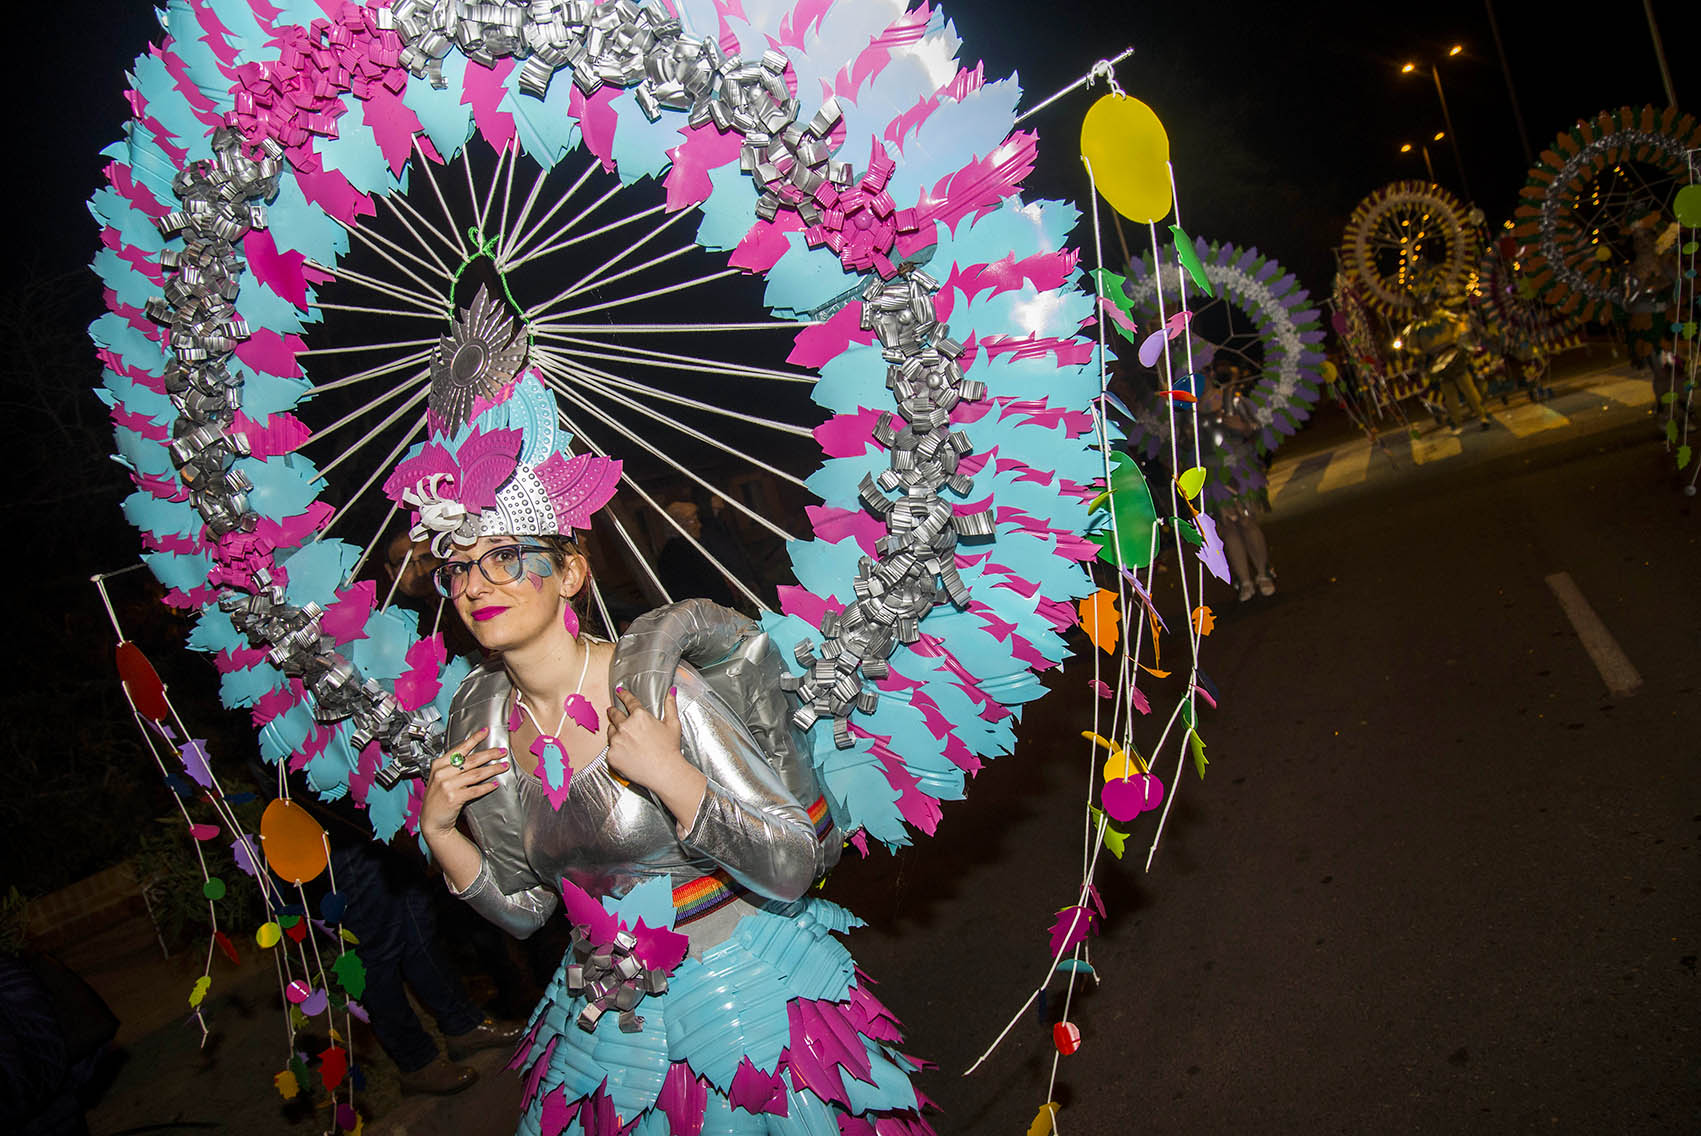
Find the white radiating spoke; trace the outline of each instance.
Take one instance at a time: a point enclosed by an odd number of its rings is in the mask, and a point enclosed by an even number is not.
[[[396,208],[397,219],[404,225],[426,253],[453,279],[454,271],[437,254],[437,250],[420,233],[407,218],[411,216],[425,232],[442,243],[451,260],[458,261],[463,257],[462,248],[452,227],[447,235],[431,222],[402,195],[393,194],[388,196],[380,196],[379,200],[386,201]]]
[[[405,449],[425,433],[429,416],[423,412],[409,430],[384,459],[375,465],[371,474],[350,499],[328,521],[315,537],[315,542],[325,539],[334,525],[351,511],[359,500],[379,478],[388,474]]]
[[[353,385],[359,382],[386,376],[427,360],[433,352],[428,348],[420,351],[413,352],[384,364],[331,381],[315,385],[307,397],[313,397],[329,391]]]
[[[365,404],[349,412],[332,424],[314,431],[312,435],[302,443],[303,447],[319,442],[345,425],[361,419],[377,410],[382,405],[398,395],[427,381],[429,377],[429,371],[420,371],[392,387],[388,388]]]
[[[529,318],[537,320],[566,300],[603,283],[610,283],[630,275],[634,272],[661,262],[657,260],[622,273],[606,281],[599,281],[602,273],[633,254],[682,219],[691,215],[693,211],[681,210],[662,224],[655,226],[635,242],[624,246],[605,262],[592,270],[555,297],[531,309]],[[696,248],[696,244],[689,244],[661,259],[670,259]]]
[[[729,583],[763,611],[769,611],[768,605],[695,538],[689,535],[675,518],[634,480],[622,473],[621,482],[653,510],[682,538],[701,554]],[[648,563],[647,559],[611,512],[610,517],[647,576],[671,603],[673,598]],[[558,411],[558,419],[578,438],[583,439],[588,449],[601,456],[609,456],[599,447],[595,446],[577,423],[564,412]],[[732,504],[733,495],[721,494],[715,487],[699,482]],[[587,407],[595,416],[604,417],[593,407]],[[619,426],[615,423],[613,428],[619,430]]]
[[[817,325],[812,321],[800,321],[663,323],[605,324],[573,324],[552,322],[534,325],[534,330],[540,335],[545,331],[562,333],[597,334],[674,334],[709,332],[740,332],[785,329],[799,329]]]
[[[319,470],[318,477],[322,480],[334,469],[367,445],[405,413],[426,399],[430,392],[429,384],[421,383],[419,391],[397,408],[358,442],[345,450]]]
[[[537,169],[530,191],[511,229],[507,222],[506,212],[504,215],[500,241],[495,259],[498,269],[505,270],[508,256],[512,249],[515,233],[524,227],[548,174],[547,170],[540,165]]]
[[[594,163],[586,166],[578,179],[565,193],[558,197],[547,213],[529,230],[511,240],[499,260],[499,266],[505,271],[514,266],[511,258],[517,253],[523,251],[528,243],[542,230],[579,190],[595,171],[596,167]],[[523,223],[516,226],[516,232],[523,227]]]
[[[617,389],[650,396],[659,400],[734,419],[800,437],[813,437],[813,431],[807,427],[754,415],[740,409],[704,402],[665,389],[652,386],[601,369],[588,366],[581,361],[590,354],[576,352],[569,355],[541,347],[536,350],[561,363],[573,365],[579,370]]]
[[[345,574],[343,588],[352,582],[371,555],[398,511],[400,506],[398,502],[393,502],[389,509],[369,540],[363,546],[361,554]]]
[[[465,175],[478,231],[478,240],[488,239],[487,224],[491,215],[498,185],[502,179],[502,172],[509,146],[505,145],[496,154],[496,166],[490,178],[490,183],[482,205],[479,201],[472,175],[471,161],[463,159],[462,165]]]
[[[448,225],[447,233],[453,242],[453,246],[462,259],[469,257],[469,252],[455,223],[455,219],[431,167],[430,160],[424,155],[419,135],[414,135],[414,148],[419,159],[415,166],[424,170]]]
[[[559,313],[559,318],[567,319],[684,291],[730,277],[745,275],[739,268],[729,268],[689,280],[652,289],[646,292],[620,297],[603,302]]]
[[[560,239],[576,225],[587,217],[622,188],[616,185],[595,202],[561,227],[536,249],[513,260],[509,267],[514,268],[539,258],[571,247],[576,244],[600,236],[664,210],[665,205],[658,205],[636,213],[623,216],[598,228],[574,237]]]
[[[339,280],[344,280],[397,300],[403,301],[440,317],[444,316],[447,305],[443,299],[429,293],[423,293],[395,285],[344,266],[327,265],[307,257],[304,264]]]
[[[552,386],[572,398],[577,391],[588,391],[667,423],[683,433],[802,487],[803,482],[737,449],[683,425],[659,412],[645,408],[581,378],[576,380],[569,372],[540,368]],[[641,435],[626,428],[587,398],[578,402],[592,415],[708,491],[722,497],[753,521],[789,543],[797,538],[708,481]]]
[[[539,331],[536,338],[581,348],[572,352],[573,357],[594,358],[666,370],[700,372],[720,375],[753,378],[807,385],[813,385],[817,380],[813,374],[790,372],[698,356],[664,352],[627,345],[617,340],[603,341]]]
[[[334,311],[339,311],[430,320],[441,324],[445,322],[445,315],[443,311],[429,312],[392,308],[380,308],[356,305],[349,305],[312,301],[308,301],[306,306],[310,308]]]
[[[513,176],[518,163],[518,147],[516,143],[514,158],[508,165],[506,184],[502,194],[501,214],[497,227],[498,242],[495,251],[499,255],[501,244],[500,239],[506,234],[510,201],[512,196]]]
[[[423,346],[435,346],[439,340],[435,337],[422,339],[354,344],[303,349],[294,353],[299,357],[365,352],[400,349]]]
[[[428,273],[437,275],[445,282],[452,282],[452,276],[440,262],[428,261],[377,231],[374,227],[353,225],[334,217],[332,219],[355,239],[364,243],[374,252],[404,274],[428,294],[441,286],[429,282],[391,256],[390,252],[408,259]]]
[[[627,530],[612,508],[604,514],[633,555],[633,559],[645,576],[663,597],[666,602],[673,603],[673,598],[654,570],[647,555]],[[605,450],[598,446],[574,419],[558,408],[557,418],[589,452],[597,456],[607,458],[611,456]],[[648,500],[647,494],[623,472],[619,479],[636,493]]]

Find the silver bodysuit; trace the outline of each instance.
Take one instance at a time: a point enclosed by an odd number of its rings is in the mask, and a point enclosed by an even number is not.
[[[690,831],[681,838],[674,818],[645,790],[616,781],[608,768],[605,754],[573,774],[561,809],[551,806],[538,775],[513,768],[496,775],[497,790],[469,804],[462,813],[484,857],[478,875],[460,895],[483,916],[520,938],[540,928],[558,904],[558,883],[564,877],[593,896],[622,896],[644,880],[667,874],[675,887],[724,867],[755,903],[797,900],[837,859],[841,842],[835,830],[819,841],[806,806],[820,796],[812,769],[801,757],[768,639],[749,619],[705,601],[686,601],[643,616],[618,643],[609,683],[623,685],[649,707],[657,707],[668,685],[677,685],[683,755],[708,778],[706,790]],[[451,705],[447,736],[458,744],[482,726],[490,731],[481,747],[506,746],[514,688],[498,661],[479,666],[460,686]]]

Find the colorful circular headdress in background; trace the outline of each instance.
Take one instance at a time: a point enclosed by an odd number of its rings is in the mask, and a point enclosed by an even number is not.
[[[1342,267],[1361,291],[1367,305],[1398,322],[1415,314],[1416,305],[1408,290],[1413,278],[1425,269],[1433,270],[1444,289],[1463,289],[1476,265],[1479,223],[1453,193],[1431,183],[1409,180],[1384,185],[1356,205],[1344,233],[1340,250]]]
[[[1586,320],[1606,315],[1611,309],[1653,311],[1673,302],[1677,280],[1675,196],[1691,179],[1691,155],[1701,147],[1701,121],[1675,108],[1642,107],[1602,112],[1561,134],[1532,167],[1515,213],[1515,236],[1531,246],[1524,269],[1541,298],[1567,315]]]
[[[1221,445],[1205,459],[1214,480],[1238,496],[1264,487],[1262,464],[1254,459],[1268,453],[1299,428],[1320,396],[1319,367],[1323,360],[1321,314],[1294,276],[1255,248],[1195,238],[1189,251],[1216,293],[1212,298],[1194,298],[1188,331],[1195,341],[1193,364],[1202,371],[1217,359],[1234,360],[1246,374],[1256,376],[1240,394],[1254,430],[1252,447]],[[1168,454],[1171,415],[1158,397],[1142,397],[1133,408],[1136,423],[1128,431],[1130,447],[1148,459]],[[1157,272],[1150,252],[1130,265],[1130,274],[1122,287],[1131,302],[1131,313],[1139,327],[1161,327]],[[1172,245],[1161,250],[1164,314],[1178,311],[1182,268]],[[1175,386],[1188,387],[1178,376]]]

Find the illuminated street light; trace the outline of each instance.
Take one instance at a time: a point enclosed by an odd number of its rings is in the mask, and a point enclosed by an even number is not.
[[[1421,152],[1429,179],[1431,184],[1438,184],[1435,175],[1427,144],[1422,144],[1417,147]],[[1406,142],[1401,144],[1399,152],[1403,154],[1410,153],[1414,148],[1414,143]],[[1437,140],[1442,136],[1438,133]]]
[[[1467,200],[1473,196],[1470,191],[1459,146],[1437,67],[1433,62],[1427,64],[1432,76],[1446,127],[1445,134],[1450,137],[1460,177],[1460,185]],[[1406,62],[1401,69],[1401,74],[1410,74],[1418,69],[1419,64],[1415,62]],[[1456,44],[1447,53],[1448,57],[1456,57],[1463,51],[1463,44]]]

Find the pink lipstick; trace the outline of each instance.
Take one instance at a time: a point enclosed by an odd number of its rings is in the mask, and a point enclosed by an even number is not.
[[[490,605],[473,610],[471,614],[474,619],[480,621],[486,621],[509,609],[504,606]]]

